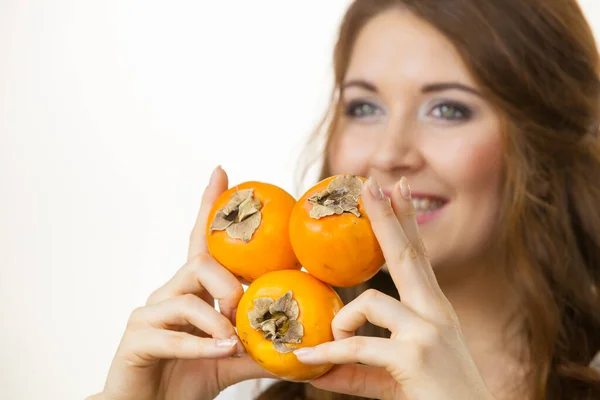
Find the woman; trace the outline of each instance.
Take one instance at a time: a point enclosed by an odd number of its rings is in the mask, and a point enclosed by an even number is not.
[[[386,258],[386,269],[362,287],[340,290],[346,304],[333,323],[336,341],[296,353],[303,363],[340,363],[329,374],[309,383],[278,382],[262,394],[263,399],[295,398],[306,399],[352,398],[340,394],[389,399],[600,399],[600,375],[590,364],[600,348],[600,210],[600,152],[598,134],[600,115],[599,59],[593,36],[575,0],[488,0],[357,0],[351,5],[342,24],[335,52],[335,90],[325,128],[327,136],[322,177],[346,172],[370,177],[361,194]],[[211,177],[190,242],[187,264],[132,315],[99,399],[212,399],[224,388],[243,380],[268,376],[241,352],[231,321],[243,289],[236,279],[208,255],[203,236],[207,213],[214,199],[228,187],[226,174],[218,168]],[[206,303],[218,299],[221,314]]]

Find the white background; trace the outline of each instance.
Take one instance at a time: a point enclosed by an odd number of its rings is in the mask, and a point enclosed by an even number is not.
[[[184,261],[188,236],[211,168],[222,163],[234,184],[251,179],[276,183],[298,196],[293,182],[299,151],[324,110],[331,86],[330,60],[334,36],[348,0],[328,1],[164,1],[0,0],[0,399],[79,399],[100,390],[130,311],[145,301],[149,293],[169,278]],[[597,0],[581,0],[596,33],[600,34],[600,5]]]

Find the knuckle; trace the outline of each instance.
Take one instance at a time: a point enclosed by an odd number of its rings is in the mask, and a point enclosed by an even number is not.
[[[457,318],[457,317],[453,309],[446,307],[441,306],[440,309],[437,314],[439,315],[438,320],[442,327],[447,328],[453,328],[456,322]]]
[[[415,329],[408,335],[403,338],[404,345],[402,347],[402,354],[413,369],[418,370],[428,363],[434,353],[442,340],[442,329],[435,325],[427,322]]]
[[[136,364],[130,359],[134,358],[136,354],[140,351],[139,346],[139,342],[131,332],[132,331],[126,331],[123,336],[120,343],[119,347],[117,351],[117,355],[122,358],[126,361],[130,360],[132,364]]]
[[[382,293],[375,289],[370,288],[372,289],[370,289],[365,290],[361,296],[366,302],[372,302],[377,300],[377,299],[381,298],[382,294]]]
[[[399,261],[403,261],[406,259],[411,259],[413,260],[417,258],[417,252],[414,247],[410,241],[406,241],[406,242],[400,253],[399,257]]]
[[[354,333],[353,332],[349,330],[346,323],[337,317],[341,314],[337,314],[333,319],[331,325],[332,331],[336,334],[341,334],[345,336],[351,335]]]
[[[411,217],[416,215],[416,209],[412,201],[408,202],[402,201],[402,205],[400,207],[401,211],[401,215],[405,217]]]
[[[181,332],[172,331],[168,336],[168,346],[172,351],[175,357],[179,357],[184,353],[185,337]]]
[[[224,334],[229,334],[232,329],[232,325],[231,324],[224,316],[220,315],[216,322],[216,327],[218,331]]]
[[[196,307],[197,307],[199,301],[201,301],[196,295],[189,293],[180,296],[180,301],[183,309],[189,314],[190,310],[192,310]]]
[[[212,260],[212,256],[205,252],[200,252],[192,257],[186,264],[187,269],[194,273],[198,275],[203,266],[211,262]]]
[[[419,345],[423,350],[427,351],[433,348],[437,347],[442,340],[442,329],[436,325],[429,323],[425,323],[421,329],[419,335]]]
[[[395,212],[388,201],[384,201],[386,202],[382,202],[382,205],[380,209],[380,216],[382,219],[395,218],[396,218]]]
[[[142,324],[145,319],[146,311],[145,307],[136,307],[131,313],[127,323],[127,327],[132,328],[132,327],[136,327]]]
[[[190,276],[200,281],[205,272],[207,265],[212,262],[212,257],[208,253],[202,252],[192,257],[184,266],[186,276]]]
[[[349,339],[348,338],[349,344],[348,342],[350,351],[354,354],[360,354],[360,353],[364,348],[365,341],[363,337],[359,336],[355,336]]]
[[[153,304],[157,302],[158,302],[161,297],[162,289],[160,288],[155,290],[147,297],[146,304],[147,305]]]
[[[240,282],[236,280],[234,280],[232,284],[232,287],[230,292],[228,296],[231,299],[240,299],[244,293],[244,291],[242,286]]]
[[[215,293],[218,297],[219,307],[222,309],[229,309],[235,308],[244,293],[243,287],[239,281],[235,277],[231,276],[230,278],[223,281],[223,286],[219,293]]]
[[[236,309],[239,302],[244,293],[243,287],[238,283],[232,290],[227,297],[228,297],[229,301],[228,302],[228,307],[232,309]]]
[[[332,331],[335,333],[336,332],[344,331],[342,328],[340,321],[334,317],[331,324]]]
[[[424,312],[429,321],[437,326],[439,330],[445,332],[450,329],[454,329],[458,323],[458,317],[449,301],[442,292],[436,293],[430,296],[431,301],[428,302]]]
[[[422,256],[425,258],[428,258],[428,253],[425,245],[421,237],[419,240],[419,244],[417,247],[417,252]]]

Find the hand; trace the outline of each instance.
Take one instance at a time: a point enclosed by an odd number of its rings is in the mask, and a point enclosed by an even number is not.
[[[211,207],[220,194],[227,189],[228,177],[222,169],[218,168],[213,172],[209,185],[205,191],[196,223],[190,237],[187,263],[165,284],[150,296],[145,306],[137,309],[132,313],[108,374],[103,392],[93,397],[106,400],[153,399],[201,400],[214,398],[223,389],[242,380],[271,376],[244,354],[238,358],[231,357],[245,351],[234,330],[235,309],[243,293],[241,283],[227,270],[209,255],[205,238],[205,228]],[[214,308],[214,298],[219,301],[220,313]]]
[[[442,292],[435,277],[420,236],[414,208],[410,199],[410,189],[404,177],[394,188],[390,203],[374,180],[369,179],[362,192],[364,205],[384,254],[389,272],[401,297],[401,302],[376,290],[367,290],[337,313],[332,323],[335,341],[323,344],[308,350],[300,349],[296,353],[300,361],[309,364],[333,363],[342,365],[311,383],[322,389],[371,398],[398,399],[464,399],[492,399],[466,345],[454,310]],[[354,331],[367,321],[391,331],[390,339],[354,336]]]

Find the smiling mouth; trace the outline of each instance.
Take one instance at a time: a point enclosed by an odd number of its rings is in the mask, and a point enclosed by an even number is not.
[[[435,219],[442,210],[449,202],[449,200],[444,198],[417,192],[413,192],[411,200],[415,209],[415,216],[419,225]],[[384,194],[389,198],[391,197],[391,190],[383,190]]]
[[[428,214],[440,209],[447,203],[444,200],[435,198],[414,198],[413,196],[412,201],[417,216]]]

